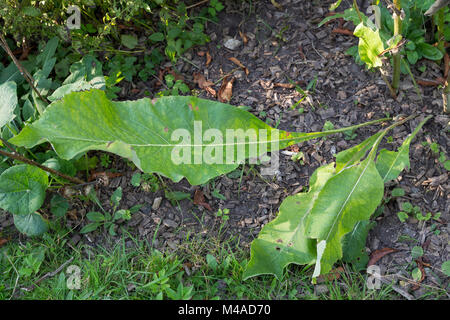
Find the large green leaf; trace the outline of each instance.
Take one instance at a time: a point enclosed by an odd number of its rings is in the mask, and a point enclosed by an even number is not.
[[[409,150],[411,142],[418,132],[422,127],[432,116],[428,116],[428,117],[424,119],[408,137],[404,141],[401,147],[396,151],[390,151],[386,149],[381,149],[377,159],[376,166],[384,182],[396,179],[400,173],[402,171],[407,167],[409,167]]]
[[[359,38],[359,42],[358,47],[361,60],[364,61],[369,68],[376,68],[382,66],[382,61],[379,55],[384,49],[384,46],[378,30],[374,31],[369,27],[365,26],[362,22],[354,29],[354,35]]]
[[[0,85],[0,129],[6,124],[12,121],[15,117],[14,111],[18,102],[17,95],[17,88],[16,83],[12,81],[8,81]]]
[[[47,98],[51,101],[54,101],[60,99],[67,94],[72,92],[88,90],[92,88],[103,89],[105,88],[105,79],[103,75],[102,66],[101,62],[97,60],[94,56],[87,55],[81,60],[71,65],[70,70],[71,74],[66,78],[61,86],[54,91],[52,95]]]
[[[342,258],[342,246],[341,241],[344,235],[353,230],[354,226],[358,221],[367,220],[377,207],[382,200],[384,189],[384,184],[376,168],[372,156],[369,156],[362,162],[357,165],[353,166],[341,171],[330,178],[322,189],[315,201],[311,212],[305,221],[306,237],[317,239],[318,246],[326,246],[320,260],[320,264],[316,263],[316,268],[313,276],[328,272],[336,261]]]
[[[326,182],[334,173],[334,164],[321,167],[315,171],[311,178],[309,192],[296,194],[285,199],[281,204],[279,213],[275,219],[263,227],[257,239],[252,242],[251,249],[251,258],[244,274],[244,279],[263,274],[273,274],[281,279],[283,270],[286,266],[292,263],[299,264],[311,264],[315,262],[316,256],[316,241],[305,237],[304,219],[310,214],[315,197],[316,198]]]
[[[248,112],[226,104],[189,96],[169,97],[159,98],[154,105],[148,98],[134,101],[115,102],[108,100],[103,91],[94,89],[88,92],[74,92],[65,96],[62,100],[53,102],[45,111],[39,120],[25,127],[20,134],[10,140],[11,143],[29,148],[45,141],[50,142],[60,157],[68,160],[88,150],[101,150],[111,152],[130,159],[144,172],[157,172],[178,182],[185,176],[192,185],[205,184],[209,179],[234,170],[246,158],[259,156],[267,152],[284,148],[292,144],[363,126],[373,122],[342,129],[310,133],[291,133],[272,128]]]
[[[380,136],[383,132],[381,131],[371,136],[359,144],[355,146],[340,152],[336,155],[336,172],[339,172],[345,168],[349,166],[353,165],[361,160],[373,146],[377,141]]]
[[[376,223],[373,221],[368,220],[358,221],[353,230],[345,235],[342,241],[343,249],[343,261],[350,263],[359,271],[365,269],[368,263],[369,257],[365,249],[368,233],[372,227],[373,228]]]
[[[21,215],[14,215],[14,223],[17,229],[21,232],[29,236],[36,236],[40,235],[44,233],[48,230],[48,224],[46,220],[37,212]]]
[[[28,165],[16,165],[4,171],[0,176],[0,208],[10,212],[16,215],[26,215],[32,213],[40,208],[44,201],[45,195],[45,191],[48,185],[48,176],[44,171],[36,167]]]

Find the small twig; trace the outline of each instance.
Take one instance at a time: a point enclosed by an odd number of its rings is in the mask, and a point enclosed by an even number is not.
[[[17,153],[15,152],[17,152],[14,147],[5,140],[4,139],[0,137],[0,141],[9,149],[13,152]]]
[[[232,70],[221,77],[216,81],[215,81],[213,85],[217,85],[219,83],[225,78],[228,76],[232,75],[235,72],[241,69],[242,68],[237,67],[239,68],[232,69]]]
[[[35,166],[39,168],[52,174],[58,175],[59,176],[76,184],[84,184],[85,182],[75,177],[72,177],[62,173],[58,171],[42,165],[39,163],[29,159],[15,152],[14,153],[10,153],[2,150],[0,150],[0,155],[2,155],[25,163],[31,165]]]
[[[27,70],[23,68],[19,61],[18,61],[9,47],[5,39],[1,33],[0,32],[0,36],[1,44],[3,48],[11,58],[21,73],[30,85],[31,87],[36,93],[41,100],[49,104],[51,102],[47,100],[47,99],[43,97],[34,85],[34,81],[33,77],[29,74]],[[37,108],[39,113],[41,113],[38,108]]]
[[[186,62],[190,64],[196,68],[200,70],[201,68],[195,64],[193,62],[182,56],[180,56],[181,59]]]
[[[388,285],[391,285],[391,288],[398,293],[408,300],[413,300],[415,299],[412,295],[396,286],[390,281],[384,278],[388,276],[383,276],[379,279],[384,283]]]
[[[46,279],[54,276],[64,269],[65,266],[70,263],[74,260],[74,257],[71,257],[70,259],[65,262],[59,267],[55,270],[51,272],[46,273],[45,275],[38,279],[35,283],[28,287],[21,289],[29,292],[30,292],[34,290],[37,284]]]
[[[192,5],[186,7],[186,10],[191,9],[198,6],[203,4],[209,2],[209,0],[203,0],[199,2]]]

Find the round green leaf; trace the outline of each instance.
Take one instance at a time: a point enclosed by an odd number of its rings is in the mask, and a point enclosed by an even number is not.
[[[422,277],[422,273],[419,268],[415,268],[412,272],[412,276],[415,281],[420,281],[421,277]]]
[[[159,42],[164,40],[164,34],[159,32],[157,33],[152,33],[154,34],[150,35],[149,40],[156,42]]]
[[[138,39],[134,36],[130,35],[123,34],[125,35],[121,35],[121,41],[122,45],[123,45],[129,49],[133,49],[137,46],[138,42]]]
[[[0,176],[0,208],[17,215],[26,215],[32,213],[40,208],[43,203],[45,197],[45,193],[48,183],[48,177],[44,170],[28,165],[18,165],[5,170]]]
[[[29,236],[36,236],[40,235],[44,233],[48,230],[48,224],[46,220],[38,213],[34,212],[29,214],[19,215],[14,215],[14,223],[17,229],[21,232]]]
[[[417,50],[421,53],[424,58],[432,60],[439,60],[443,58],[443,54],[438,48],[426,43],[418,43],[417,46]]]
[[[414,246],[411,251],[411,256],[415,259],[419,258],[419,257],[423,256],[424,252],[423,253],[423,248],[419,246]]]
[[[450,277],[450,260],[445,261],[442,265],[441,268],[444,273],[445,274]]]
[[[67,200],[63,197],[58,194],[55,194],[51,200],[51,206],[50,210],[55,216],[59,217],[63,217],[66,213],[69,208],[69,204]]]
[[[415,51],[409,51],[408,49],[407,53],[407,57],[408,61],[412,64],[415,64],[419,58],[419,54]]]

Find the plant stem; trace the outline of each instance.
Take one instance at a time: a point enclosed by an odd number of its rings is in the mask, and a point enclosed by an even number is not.
[[[380,72],[384,81],[386,84],[390,92],[392,97],[396,100],[397,99],[396,90],[394,90],[386,76],[380,68]]]
[[[400,70],[401,57],[400,53],[397,49],[396,51],[393,51],[393,69],[392,88],[394,89],[395,93],[398,91],[400,78]],[[394,20],[394,37],[401,35],[402,21],[400,15],[396,13],[401,10],[401,5],[400,0],[394,0],[394,9],[393,7],[394,13],[393,12]]]
[[[357,3],[356,0],[353,0],[353,6],[355,9],[359,18],[360,22],[363,22],[362,16]]]
[[[440,51],[445,54],[445,41],[444,32],[445,22],[444,11],[445,7],[440,9],[439,10],[436,15],[437,23],[437,28],[438,44],[437,46]]]
[[[33,90],[44,103],[50,104],[50,102],[46,98],[42,97],[40,93],[34,85],[34,81],[33,77],[29,74],[27,70],[23,68],[12,52],[2,34],[0,33],[1,46],[2,46],[4,50],[5,50],[19,70],[22,75],[30,85]],[[43,111],[35,105],[35,107],[37,110],[40,115]]]
[[[84,184],[85,182],[77,178],[69,176],[58,171],[42,165],[19,154],[15,152],[14,153],[10,153],[2,150],[0,150],[0,155],[2,155],[18,161],[24,162],[24,163],[35,166],[43,170],[61,177],[76,184]]]
[[[446,113],[450,113],[448,106],[450,99],[450,71],[447,77],[443,93],[442,95],[443,99],[443,112]]]

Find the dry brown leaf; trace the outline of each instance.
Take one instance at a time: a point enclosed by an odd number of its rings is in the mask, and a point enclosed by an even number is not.
[[[77,210],[75,209],[71,209],[73,210],[69,210],[66,215],[72,220],[76,221],[77,220],[78,220]]]
[[[317,279],[318,284],[319,283],[322,283],[326,281],[330,281],[337,280],[340,278],[342,273],[344,273],[344,268],[341,266],[335,269],[332,269],[329,273],[320,275]]]
[[[383,257],[388,254],[395,252],[399,251],[398,250],[391,248],[382,248],[384,249],[375,250],[375,251],[371,253],[368,265],[369,266],[373,265]]]
[[[243,69],[247,76],[249,73],[249,72],[248,68],[243,65],[237,58],[231,57],[228,59],[237,65],[241,68]]]
[[[193,76],[194,83],[195,83],[200,87],[198,88],[203,89],[213,96],[216,96],[216,91],[210,86],[213,86],[215,84],[210,81],[206,80],[202,73],[194,73]]]
[[[210,211],[212,211],[212,209],[208,203],[206,203],[204,197],[203,192],[199,189],[198,188],[195,192],[194,197],[194,204],[203,206],[205,208]]]
[[[203,51],[198,51],[197,54],[198,56],[203,57],[205,54],[205,52]]]
[[[198,85],[200,89],[204,89],[213,85],[214,84],[210,81],[206,80],[206,79],[203,75],[203,74],[196,72],[194,72],[193,75],[193,81]]]
[[[110,181],[110,179],[121,176],[124,174],[122,173],[102,172],[94,172],[96,173],[92,173],[88,180],[89,182],[92,181],[97,180],[105,186],[108,186]]]
[[[206,87],[205,90],[206,91],[211,95],[215,97],[217,94],[215,90],[211,87]]]
[[[239,30],[239,34],[242,39],[244,45],[246,45],[248,43],[248,39],[245,33],[244,33],[240,31]]]
[[[7,243],[9,241],[6,239],[0,238],[0,247]]]
[[[208,50],[206,53],[206,66],[209,66],[210,62],[211,64],[212,58],[210,54]]]
[[[232,94],[232,89],[235,78],[228,75],[223,80],[223,82],[218,92],[218,98],[220,102],[227,103],[231,100]]]
[[[173,69],[169,68],[168,67],[167,73],[171,74],[174,78],[175,81],[180,80],[184,82],[184,77],[180,74],[176,73]]]
[[[334,33],[346,35],[353,36],[353,31],[343,28],[335,28],[333,31],[332,29],[332,33]]]

